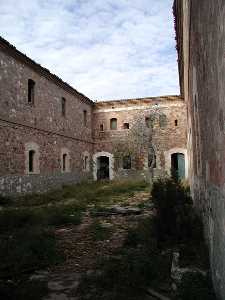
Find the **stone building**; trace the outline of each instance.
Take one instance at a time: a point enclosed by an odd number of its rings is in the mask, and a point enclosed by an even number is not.
[[[0,192],[4,194],[13,193],[19,193],[31,191],[36,192],[57,187],[64,183],[76,182],[82,178],[90,176],[90,160],[92,155],[94,142],[92,136],[92,118],[93,102],[44,68],[34,62],[4,40],[0,38],[0,141]]]
[[[219,299],[225,299],[225,51],[224,47],[225,43],[225,0],[175,0],[174,5],[175,21],[180,78],[181,88],[181,93],[187,106],[187,139],[189,162],[189,170],[191,189],[196,207],[203,218],[205,227],[205,233],[209,246],[212,272],[214,285]]]
[[[186,107],[182,99],[177,96],[165,96],[161,97],[108,101],[96,102],[93,111],[93,136],[95,141],[93,162],[96,167],[93,171],[94,178],[97,179],[99,175],[105,177],[105,172],[97,174],[98,165],[101,169],[101,156],[108,157],[109,165],[109,178],[128,177],[141,177],[149,178],[149,168],[154,155],[153,175],[156,177],[170,174],[171,168],[176,169],[179,173],[179,177],[187,177],[188,164],[186,146]],[[150,147],[152,151],[149,153]],[[104,166],[104,158],[102,163]]]
[[[64,82],[58,77],[23,54],[5,40],[0,37],[0,136],[1,140],[0,149],[0,194],[19,194],[29,192],[40,192],[52,188],[59,188],[62,184],[75,183],[83,180],[96,179],[110,179],[124,177],[148,177],[148,171],[151,160],[155,157],[154,170],[154,176],[164,175],[175,169],[181,177],[187,177],[186,130],[186,108],[183,99],[178,96],[170,96],[116,101],[94,102]],[[145,143],[131,134],[135,128],[143,136],[151,137],[151,143]],[[127,148],[128,144],[139,145],[140,150],[138,155]],[[151,157],[148,151],[151,146]]]

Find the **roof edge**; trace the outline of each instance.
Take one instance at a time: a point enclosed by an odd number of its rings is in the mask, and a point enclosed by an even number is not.
[[[164,96],[157,96],[151,97],[133,98],[127,99],[109,100],[104,100],[95,102],[95,105],[101,104],[114,103],[134,102],[143,101],[143,102],[148,101],[161,101],[166,100],[170,101],[179,100],[183,101],[183,97],[179,95],[168,95]]]
[[[68,92],[78,97],[81,101],[89,104],[94,105],[93,101],[83,94],[79,92],[69,84],[56,75],[52,73],[51,72],[51,71],[37,63],[33,60],[17,49],[17,48],[2,37],[0,35],[0,49],[1,49],[7,54],[21,61],[26,64],[40,74],[50,80],[54,82],[54,83]]]

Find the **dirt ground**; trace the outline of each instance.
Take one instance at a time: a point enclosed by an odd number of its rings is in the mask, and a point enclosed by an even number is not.
[[[117,201],[116,207],[120,212],[111,212],[112,207],[108,207],[110,212],[107,212],[107,207],[102,211],[93,211],[92,207],[90,206],[83,217],[81,225],[65,226],[56,229],[57,243],[58,251],[64,254],[65,259],[64,263],[49,269],[48,271],[38,271],[33,277],[33,279],[43,280],[47,280],[49,292],[44,298],[44,300],[59,300],[80,299],[76,294],[77,288],[83,275],[87,275],[102,271],[97,269],[99,258],[105,258],[113,256],[116,251],[122,247],[129,228],[135,227],[141,219],[145,218],[150,215],[154,215],[154,210],[152,210],[151,205],[147,205],[149,198],[149,192],[143,192],[141,191],[126,199],[126,208]],[[106,229],[105,235],[98,237],[98,229],[99,223],[101,228]],[[135,210],[129,212],[130,208]],[[150,296],[148,299],[152,299]]]

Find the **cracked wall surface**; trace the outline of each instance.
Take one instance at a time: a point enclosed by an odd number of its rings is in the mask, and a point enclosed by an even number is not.
[[[187,104],[187,138],[189,161],[189,169],[191,189],[195,205],[203,219],[205,227],[205,234],[208,242],[210,255],[212,276],[215,289],[219,299],[223,300],[225,293],[225,174],[225,117],[225,47],[225,3],[223,0],[211,1],[200,0],[196,1],[184,0],[185,1],[175,0],[175,12],[180,76],[182,81],[184,99]]]

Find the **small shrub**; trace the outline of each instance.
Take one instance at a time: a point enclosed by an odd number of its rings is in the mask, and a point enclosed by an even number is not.
[[[210,278],[206,277],[206,278],[202,276],[203,275],[196,273],[197,274],[190,273],[188,275],[188,273],[183,276],[181,284],[179,287],[178,291],[179,297],[177,298],[184,300],[197,300],[201,299],[208,300],[214,300],[216,299]]]
[[[40,221],[40,216],[34,211],[30,209],[5,209],[1,211],[0,212],[0,233],[3,232],[3,233],[12,230],[28,226],[36,225],[41,222]]]
[[[55,235],[51,230],[38,227],[27,227],[13,232],[9,235],[2,235],[0,241],[0,257],[5,258],[1,261],[0,270],[0,277],[12,278],[20,276],[24,273],[39,269],[55,263],[59,261],[59,257],[56,251],[55,242]]]
[[[19,281],[15,282],[7,281],[0,281],[0,299],[9,300],[39,300],[43,298],[43,296],[47,295],[48,291],[47,283],[42,281],[29,281],[29,279],[23,276],[22,277]]]
[[[132,228],[128,230],[127,239],[126,237],[125,244],[123,244],[127,247],[136,247],[139,245],[143,245],[149,249],[150,249],[155,252],[157,245],[155,227],[155,219],[151,217],[150,217],[141,221],[136,228]]]
[[[94,276],[91,278],[84,277],[79,287],[78,293],[85,296],[80,298],[84,300],[88,288],[91,294],[91,299],[102,300],[108,299],[113,300],[141,300],[145,299],[144,287],[148,287],[152,284],[158,283],[168,277],[170,273],[171,259],[167,256],[153,255],[149,249],[144,247],[140,248],[131,248],[133,249],[126,248],[120,251],[117,256],[102,260],[99,266],[102,271],[101,276]]]
[[[152,191],[152,198],[154,203],[157,210],[157,220],[158,238],[162,241],[168,238],[173,239],[177,241],[194,238],[198,239],[203,237],[202,226],[201,221],[196,214],[193,208],[193,204],[188,187],[172,179],[161,179],[154,183]]]
[[[75,225],[79,225],[81,223],[82,219],[82,212],[79,210],[75,209],[71,207],[65,207],[67,206],[59,207],[53,207],[44,211],[45,216],[46,220],[46,223],[49,225],[57,226],[71,224]]]
[[[0,206],[6,206],[12,204],[13,200],[9,197],[1,196],[0,194]]]

